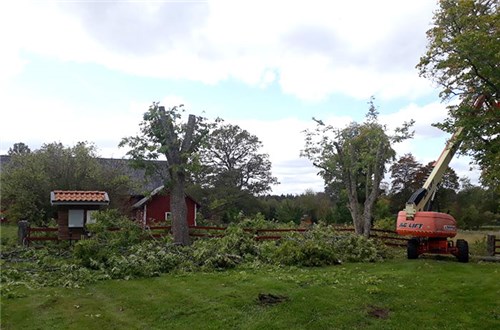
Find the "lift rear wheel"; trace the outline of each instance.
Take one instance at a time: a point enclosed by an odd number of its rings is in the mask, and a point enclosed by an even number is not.
[[[410,259],[417,259],[418,257],[418,251],[419,243],[418,239],[414,238],[413,238],[409,240],[408,239],[407,248],[407,258]]]
[[[467,241],[466,241],[462,239],[457,239],[456,244],[456,246],[458,251],[456,256],[459,262],[467,263],[469,260],[469,250]]]

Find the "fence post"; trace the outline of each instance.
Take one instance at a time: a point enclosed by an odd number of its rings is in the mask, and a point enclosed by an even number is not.
[[[29,226],[29,222],[26,220],[20,220],[18,223],[18,242],[20,245],[27,246],[29,243],[27,239],[28,238]]]
[[[493,235],[487,235],[487,251],[489,256],[495,256],[495,241],[496,237]]]

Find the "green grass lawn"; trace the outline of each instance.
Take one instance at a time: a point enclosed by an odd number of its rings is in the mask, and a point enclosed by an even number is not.
[[[457,263],[454,258],[426,258],[416,260],[398,260],[369,264],[350,264],[321,268],[285,268],[241,269],[222,272],[204,273],[170,274],[155,278],[126,281],[103,281],[80,289],[46,288],[36,290],[22,289],[23,297],[9,299],[1,297],[1,329],[267,329],[492,329],[500,327],[500,263]],[[283,302],[275,304],[260,304],[258,298],[259,293],[269,293],[286,297]]]

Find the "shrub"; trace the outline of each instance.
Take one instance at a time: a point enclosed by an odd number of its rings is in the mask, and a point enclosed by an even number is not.
[[[396,227],[397,218],[395,217],[386,217],[375,221],[374,226],[375,229],[388,230],[394,231]]]

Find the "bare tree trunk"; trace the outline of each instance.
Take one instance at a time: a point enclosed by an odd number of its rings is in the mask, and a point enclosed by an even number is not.
[[[353,223],[355,231],[355,233],[359,235],[363,234],[363,223],[362,214],[359,209],[359,206],[356,201],[356,203],[350,202],[349,205],[349,210],[351,214],[352,220],[353,218]]]
[[[189,115],[184,137],[182,144],[180,144],[172,122],[166,115],[164,107],[160,107],[160,111],[161,121],[166,134],[166,139],[165,143],[168,147],[165,152],[169,165],[169,171],[171,182],[170,186],[172,219],[172,230],[175,244],[190,245],[188,222],[187,224],[187,208],[185,200],[185,186],[186,178],[185,169],[188,158],[191,152],[192,142],[197,118],[193,115]]]
[[[384,165],[382,160],[383,150],[383,145],[381,142],[378,146],[376,157],[376,160],[373,167],[373,177],[370,183],[367,179],[366,190],[366,199],[364,204],[363,219],[363,234],[366,238],[370,236],[372,218],[374,205],[379,195],[379,188],[382,178],[384,171]]]
[[[190,243],[188,222],[187,221],[187,207],[185,199],[184,185],[185,179],[183,173],[177,173],[176,177],[173,180],[173,184],[170,190],[170,204],[172,212],[173,219],[172,220],[172,230],[175,243],[183,245],[189,245]]]
[[[357,174],[354,169],[349,166],[345,166],[344,172],[344,178],[347,179],[348,184],[347,187],[347,191],[349,203],[348,207],[350,211],[354,226],[356,234],[361,235],[363,234],[363,227],[362,214],[361,209],[359,203],[357,189]],[[350,145],[348,155],[354,158],[355,152]],[[350,163],[355,163],[352,159]]]

